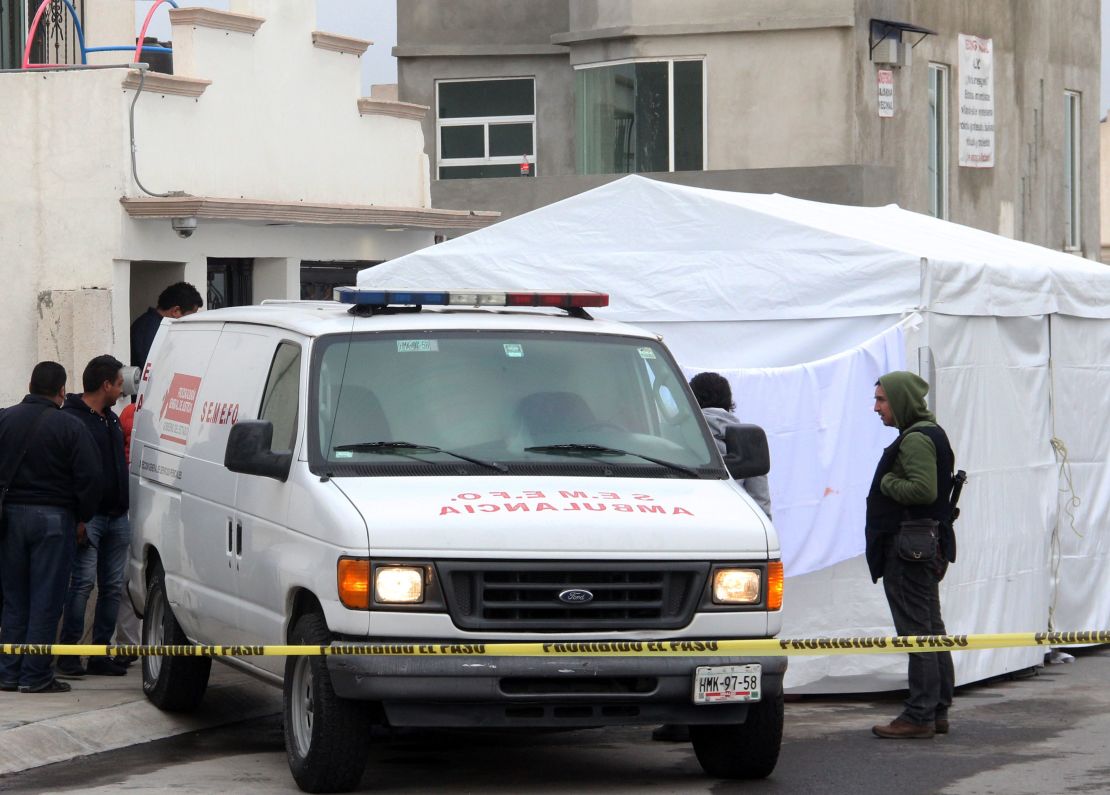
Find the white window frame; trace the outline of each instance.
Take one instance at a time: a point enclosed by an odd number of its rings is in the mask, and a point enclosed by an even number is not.
[[[436,178],[441,180],[440,169],[446,167],[496,165],[520,165],[524,154],[489,157],[489,129],[490,125],[530,123],[532,131],[532,154],[528,155],[528,161],[532,166],[534,176],[538,155],[535,112],[537,107],[536,82],[535,76],[530,75],[486,77],[436,80]],[[529,115],[459,117],[444,119],[439,117],[439,93],[441,85],[451,83],[492,82],[523,79],[531,80],[533,90],[533,113]],[[441,132],[444,127],[461,126],[479,126],[483,126],[484,148],[485,156],[472,158],[444,158],[442,154],[442,137]]]
[[[1064,251],[1082,251],[1082,221],[1081,180],[1082,170],[1081,103],[1082,97],[1081,92],[1065,89],[1065,134],[1063,143],[1065,179],[1064,184],[1065,228]],[[1070,135],[1068,135],[1068,123],[1070,121]]]
[[[934,125],[935,142],[936,148],[928,153],[929,165],[932,171],[930,175],[930,212],[935,218],[949,219],[949,83],[950,71],[947,65],[932,62],[928,64],[929,74],[929,89],[936,92],[931,100],[936,110],[936,119],[930,119],[930,123]]]
[[[574,71],[603,68],[635,63],[656,63],[667,62],[668,69],[668,172],[675,172],[674,163],[674,63],[679,62],[687,62],[696,61],[702,63],[702,171],[708,170],[708,135],[707,100],[708,90],[707,59],[703,54],[696,56],[670,56],[630,58],[584,64],[574,65]],[[578,134],[576,118],[575,123],[575,135]]]

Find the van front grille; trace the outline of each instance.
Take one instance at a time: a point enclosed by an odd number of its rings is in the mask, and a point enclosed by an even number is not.
[[[551,632],[682,628],[689,623],[705,585],[709,565],[701,562],[614,562],[570,563],[481,561],[477,562],[441,562],[436,564],[452,620],[459,628],[477,630]]]

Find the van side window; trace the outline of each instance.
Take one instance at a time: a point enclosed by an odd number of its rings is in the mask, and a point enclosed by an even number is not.
[[[276,351],[267,380],[258,419],[271,421],[273,425],[273,435],[271,449],[275,451],[291,450],[295,441],[299,395],[300,346],[290,342],[281,342]]]

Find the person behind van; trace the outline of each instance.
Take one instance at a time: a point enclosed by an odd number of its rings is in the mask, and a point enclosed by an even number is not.
[[[95,514],[86,524],[86,540],[77,551],[65,601],[60,639],[63,644],[79,643],[84,633],[86,605],[95,584],[97,591],[91,642],[97,645],[109,644],[114,633],[122,594],[130,537],[128,514],[128,478],[122,428],[112,408],[121,397],[123,389],[122,362],[110,355],[100,355],[89,362],[82,374],[83,394],[71,394],[66,397],[62,411],[84,424],[97,445],[102,482],[101,498]],[[90,657],[87,668],[81,665],[80,657],[59,657],[56,667],[57,675],[66,678],[82,678],[85,674],[118,676],[126,674],[126,667],[107,657]]]
[[[130,330],[131,348],[131,365],[142,368],[145,364],[162,319],[167,317],[177,319],[197,312],[203,305],[203,299],[195,287],[187,282],[178,282],[164,289],[158,297],[157,307],[150,307],[132,323]]]
[[[58,409],[64,401],[66,372],[57,362],[43,361],[33,368],[27,395],[22,402],[5,410],[0,418],[0,472],[10,473],[3,508],[3,532],[0,536],[0,568],[4,599],[0,636],[1,644],[52,644],[55,640],[80,526],[93,516],[101,495],[99,459],[93,439],[82,423]],[[70,691],[69,684],[57,681],[50,670],[51,656],[2,654],[0,658],[0,690],[28,693],[54,693]]]
[[[730,424],[739,424],[740,420],[732,413],[735,409],[729,382],[722,376],[715,372],[702,372],[693,377],[690,382],[695,397],[709,426],[719,450],[725,454],[724,427]],[[769,518],[771,517],[771,505],[767,476],[759,476],[742,480],[740,484]]]

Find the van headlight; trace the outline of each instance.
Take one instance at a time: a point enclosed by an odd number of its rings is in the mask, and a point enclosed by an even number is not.
[[[761,587],[761,573],[759,569],[745,568],[722,568],[715,571],[713,577],[713,601],[717,604],[755,604],[760,601]]]
[[[380,566],[375,570],[374,585],[375,602],[381,604],[417,604],[424,601],[424,585],[425,571],[423,567],[401,566]]]

